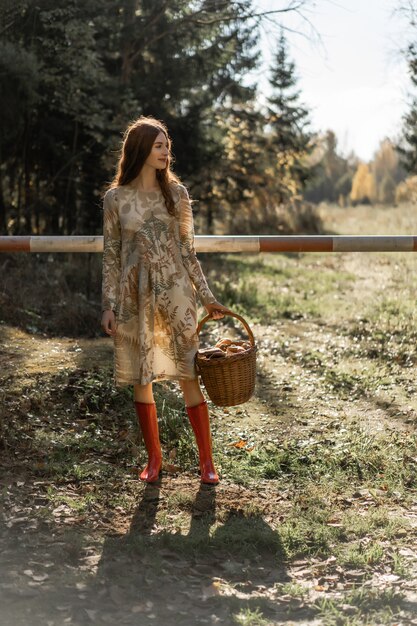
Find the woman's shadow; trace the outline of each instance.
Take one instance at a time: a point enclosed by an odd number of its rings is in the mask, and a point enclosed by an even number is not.
[[[284,562],[284,555],[278,532],[270,527],[259,514],[249,514],[233,505],[225,506],[228,491],[222,490],[222,509],[216,512],[216,487],[201,484],[193,501],[178,498],[178,507],[190,513],[189,531],[184,535],[184,528],[172,531],[164,530],[170,521],[165,516],[176,516],[171,507],[163,506],[166,495],[163,485],[146,485],[126,535],[106,538],[94,583],[94,595],[98,602],[96,619],[112,619],[114,623],[141,624],[153,619],[154,623],[194,625],[212,620],[229,623],[240,610],[261,610],[265,617],[282,616],[282,610],[274,599],[260,591],[274,588],[275,584],[289,581]]]

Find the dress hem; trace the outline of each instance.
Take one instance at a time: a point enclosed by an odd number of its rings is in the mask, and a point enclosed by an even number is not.
[[[198,379],[198,375],[192,377],[188,377],[176,375],[164,375],[160,377],[156,376],[145,382],[142,382],[138,379],[130,381],[115,381],[115,386],[118,387],[130,386],[135,384],[144,385],[148,384],[152,382],[160,382],[166,380],[194,380]]]

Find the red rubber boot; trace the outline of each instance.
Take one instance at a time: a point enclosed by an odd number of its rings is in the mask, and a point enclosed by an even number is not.
[[[216,484],[220,481],[214,467],[212,456],[212,444],[210,428],[209,417],[207,402],[205,401],[195,406],[186,408],[195,436],[199,451],[201,482],[209,484]]]
[[[151,483],[157,481],[158,479],[162,464],[162,456],[159,435],[156,407],[156,403],[145,403],[134,401],[139,424],[141,429],[148,455],[148,464],[140,475],[140,479],[146,482]]]

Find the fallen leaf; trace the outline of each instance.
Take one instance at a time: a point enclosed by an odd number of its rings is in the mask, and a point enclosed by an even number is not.
[[[165,465],[164,463],[163,469],[165,470],[169,473],[173,474],[177,473],[181,471],[181,468],[171,463],[166,463]]]
[[[241,439],[240,441],[234,442],[230,444],[229,445],[236,448],[244,448],[246,445],[247,441]]]
[[[219,581],[215,581],[210,584],[210,585],[203,587],[202,592],[202,600],[206,600],[211,597],[216,596],[220,594],[221,585]]]

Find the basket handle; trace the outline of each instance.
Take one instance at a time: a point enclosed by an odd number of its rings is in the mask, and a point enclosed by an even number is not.
[[[242,316],[232,312],[222,311],[223,315],[228,315],[236,318],[243,324],[248,334],[250,342],[253,348],[254,344],[255,346],[254,336],[249,326]],[[218,321],[213,319],[209,313],[201,319],[198,325],[197,330],[197,334],[199,334],[203,326],[210,318],[214,321]]]

